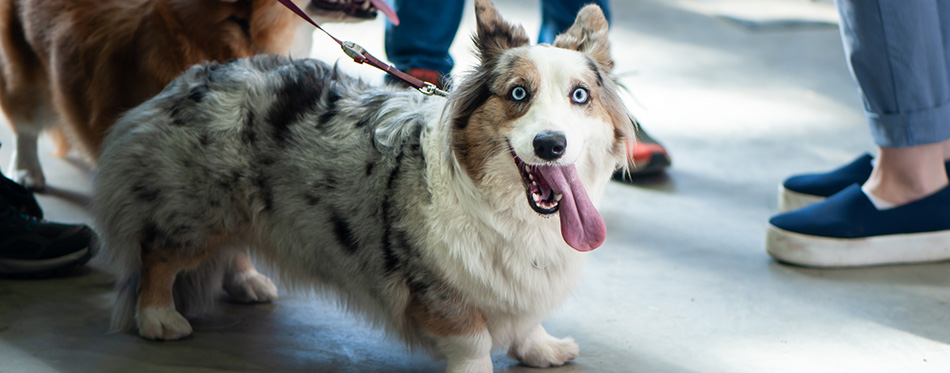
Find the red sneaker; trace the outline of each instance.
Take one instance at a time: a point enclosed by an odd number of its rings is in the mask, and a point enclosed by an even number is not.
[[[422,68],[410,68],[405,71],[408,75],[436,85],[437,88],[444,90],[446,83],[445,76],[435,70]],[[406,83],[388,74],[384,76],[384,83],[392,85],[409,87]]]
[[[614,180],[625,182],[630,182],[634,178],[640,176],[652,175],[663,171],[667,168],[671,166],[671,159],[666,149],[659,143],[645,132],[639,124],[634,122],[636,129],[636,137],[635,141],[628,141],[627,146],[627,151],[629,166],[629,173],[625,175],[622,169],[615,172],[613,176]]]
[[[429,69],[419,68],[411,68],[406,72],[411,76],[436,85],[440,89],[444,89],[444,84],[443,80],[444,78],[438,71]]]

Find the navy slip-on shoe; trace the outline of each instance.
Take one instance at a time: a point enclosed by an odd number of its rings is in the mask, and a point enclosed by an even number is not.
[[[782,212],[795,210],[820,201],[835,194],[853,184],[863,184],[869,177],[873,168],[873,157],[869,154],[865,153],[850,163],[829,172],[798,175],[787,178],[780,186],[779,195],[779,211]]]
[[[873,156],[866,153],[848,164],[828,172],[797,175],[787,178],[779,187],[779,211],[783,212],[796,210],[825,199],[839,192],[852,184],[857,184],[861,185],[868,180],[873,168]],[[945,162],[945,168],[950,175],[950,162]]]
[[[854,184],[825,200],[798,210],[777,215],[770,219],[767,234],[766,249],[770,255],[781,262],[812,267],[847,267],[940,261],[950,259],[950,186],[919,200],[887,210],[877,210],[858,185]]]

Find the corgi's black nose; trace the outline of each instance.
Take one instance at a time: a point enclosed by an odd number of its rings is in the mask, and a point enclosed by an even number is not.
[[[564,154],[566,146],[566,138],[561,132],[545,132],[535,136],[533,142],[535,154],[540,158],[546,160],[555,160],[559,158]]]

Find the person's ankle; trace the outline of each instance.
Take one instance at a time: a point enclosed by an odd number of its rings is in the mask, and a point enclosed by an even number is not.
[[[869,193],[881,200],[897,206],[903,205],[921,199],[947,187],[948,183],[942,143],[935,143],[896,148],[888,147],[879,147],[879,153],[870,176],[862,186],[865,194]]]
[[[942,181],[934,180],[927,182],[908,182],[908,180],[898,179],[885,179],[877,178],[872,175],[870,179],[862,185],[862,190],[873,195],[875,197],[894,206],[900,206],[921,199],[945,188],[949,185],[946,176]]]
[[[942,150],[943,157],[945,162],[950,162],[950,140],[945,140],[939,143],[938,143]]]

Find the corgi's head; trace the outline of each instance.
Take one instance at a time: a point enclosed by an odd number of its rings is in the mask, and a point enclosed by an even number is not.
[[[523,28],[504,21],[489,0],[476,0],[477,31],[474,39],[480,62],[473,73],[458,86],[452,101],[452,148],[459,164],[478,188],[496,190],[505,185],[523,185],[527,200],[524,207],[542,215],[559,213],[563,239],[576,250],[589,251],[599,246],[605,237],[605,226],[588,193],[587,188],[597,188],[597,198],[616,167],[624,164],[625,140],[633,135],[632,122],[618,95],[618,88],[611,75],[613,63],[607,38],[608,24],[600,8],[590,4],[580,11],[573,26],[557,38],[553,45],[531,46]]]

